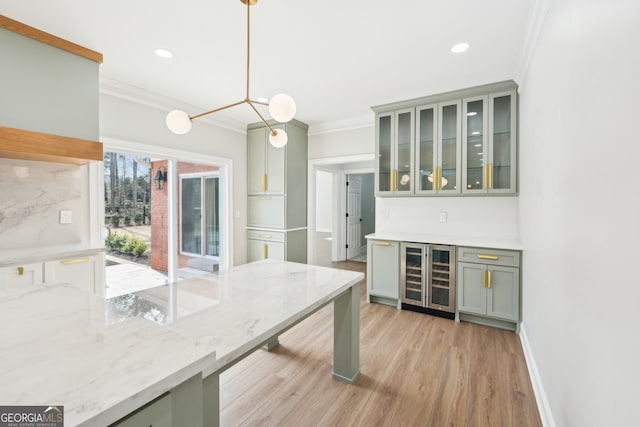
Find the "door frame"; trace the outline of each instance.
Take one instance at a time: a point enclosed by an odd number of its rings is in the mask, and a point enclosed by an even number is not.
[[[173,245],[175,256],[169,256],[169,278],[172,282],[177,279],[179,244],[178,242],[177,187],[176,183],[178,178],[174,163],[180,161],[214,166],[218,167],[220,181],[219,185],[220,193],[219,197],[220,203],[220,269],[229,269],[233,264],[233,219],[233,188],[231,180],[233,173],[233,159],[174,149],[125,140],[101,137],[100,140],[103,144],[103,151],[121,152],[136,155],[144,155],[169,160],[169,180],[168,191],[175,192],[169,198],[171,207],[173,198],[173,206],[174,214],[170,215],[172,228],[169,234],[169,240]],[[97,189],[96,212],[104,235],[104,205],[103,167],[98,167],[96,173],[100,184]],[[105,236],[100,238],[103,242]]]
[[[316,220],[315,216],[316,210],[316,170],[322,170],[333,174],[332,199],[334,208],[332,222],[332,261],[339,261],[346,260],[346,222],[341,220],[346,217],[346,180],[348,174],[375,173],[373,160],[376,158],[374,153],[314,159],[308,161],[308,202],[307,217],[308,231],[307,242],[308,264],[316,263]],[[371,167],[360,167],[356,165],[349,165],[371,161]]]

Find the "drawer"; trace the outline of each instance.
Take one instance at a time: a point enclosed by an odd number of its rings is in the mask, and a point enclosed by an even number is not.
[[[285,232],[278,232],[255,230],[248,230],[247,235],[248,239],[254,240],[258,240],[278,242],[285,242]]]
[[[248,226],[252,227],[275,228],[285,228],[285,196],[248,196]]]
[[[520,251],[512,251],[481,248],[459,247],[457,249],[457,261],[474,263],[495,265],[515,267],[520,267]]]

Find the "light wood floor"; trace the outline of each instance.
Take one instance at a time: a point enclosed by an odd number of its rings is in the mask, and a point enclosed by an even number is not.
[[[512,332],[440,318],[365,302],[365,282],[361,283],[360,361],[361,373],[355,384],[350,385],[332,379],[333,335],[333,309],[331,304],[280,336],[280,345],[270,352],[259,350],[221,375],[221,425],[227,426],[541,426],[536,404],[518,336]],[[366,264],[354,262],[333,263],[334,267],[364,272]]]

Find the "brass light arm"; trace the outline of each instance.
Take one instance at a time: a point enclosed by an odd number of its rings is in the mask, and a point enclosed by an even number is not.
[[[209,114],[227,109],[247,102],[246,98],[245,100],[239,101],[235,103],[221,107],[208,111],[195,115],[188,117],[192,120]]]
[[[255,107],[253,104],[253,102],[249,100],[247,100],[243,102],[247,102],[251,107],[257,114],[264,123],[268,128],[270,130],[271,134],[275,136],[277,133],[268,123],[264,117],[262,115]]]

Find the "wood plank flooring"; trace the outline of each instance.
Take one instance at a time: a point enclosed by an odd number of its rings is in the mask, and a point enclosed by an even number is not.
[[[361,374],[353,386],[332,379],[333,337],[333,305],[327,306],[281,336],[280,345],[270,352],[259,350],[221,375],[221,426],[519,426],[542,426],[518,336],[512,332],[440,318],[365,302],[366,283],[361,284],[360,358]],[[333,267],[365,272],[366,264],[355,262],[332,263]]]

